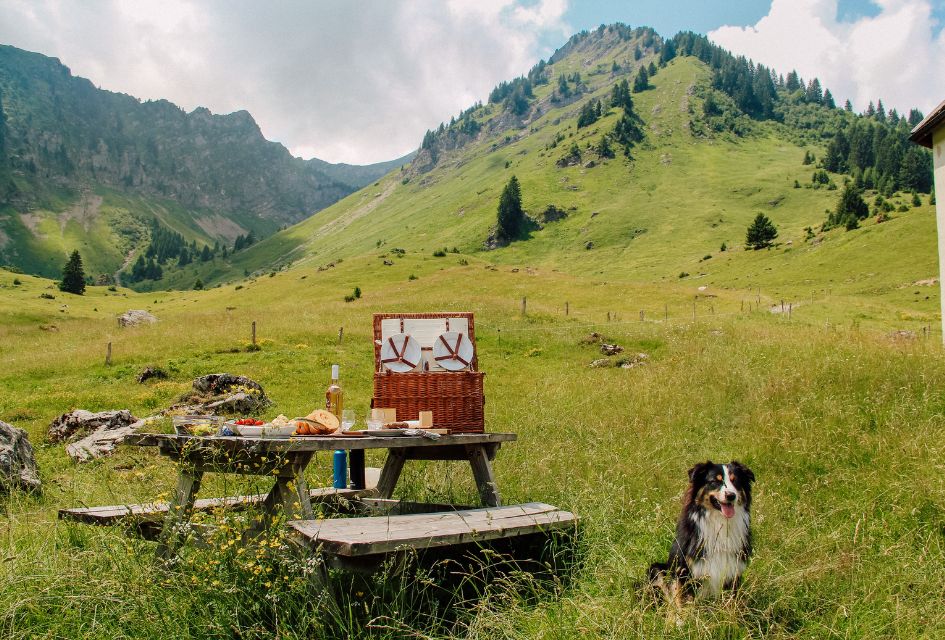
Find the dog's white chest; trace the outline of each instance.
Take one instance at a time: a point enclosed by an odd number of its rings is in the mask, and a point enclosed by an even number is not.
[[[747,544],[749,527],[749,515],[741,505],[735,507],[735,516],[727,520],[719,511],[708,511],[703,517],[693,518],[701,537],[701,546],[704,552],[703,557],[693,563],[690,569],[694,578],[702,582],[704,590],[713,595],[717,595],[725,584],[740,576],[746,567],[744,552]]]

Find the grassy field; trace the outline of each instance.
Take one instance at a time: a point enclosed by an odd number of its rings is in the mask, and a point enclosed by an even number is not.
[[[375,257],[351,258],[326,271],[303,267],[205,292],[145,294],[93,288],[81,299],[51,290],[48,281],[1,272],[0,418],[27,430],[38,452],[44,495],[4,497],[0,519],[0,628],[4,637],[407,637],[542,638],[599,637],[837,638],[936,637],[945,632],[945,617],[937,603],[945,585],[945,508],[942,466],[945,367],[937,334],[930,340],[889,337],[903,308],[917,314],[938,302],[889,299],[833,295],[799,306],[789,318],[766,311],[739,312],[748,291],[718,290],[692,307],[696,283],[631,285],[537,269],[490,267],[473,256],[407,257],[380,269]],[[226,370],[259,379],[278,404],[269,412],[296,415],[318,404],[330,363],[340,362],[350,405],[363,412],[370,398],[370,314],[375,311],[441,308],[476,311],[482,368],[487,372],[487,429],[516,431],[521,439],[497,457],[496,471],[506,502],[544,500],[582,515],[581,563],[567,582],[540,584],[521,574],[493,584],[476,602],[445,613],[421,586],[373,583],[342,587],[343,616],[327,607],[299,565],[276,546],[252,564],[228,549],[190,550],[176,572],[155,571],[150,544],[126,538],[121,533],[56,522],[56,509],[66,506],[148,501],[171,490],[175,470],[151,451],[125,448],[111,458],[76,466],[60,446],[45,443],[45,429],[53,417],[71,409],[129,408],[140,417],[171,403],[197,374]],[[756,554],[739,597],[695,607],[682,628],[664,629],[665,616],[641,585],[647,564],[667,553],[688,466],[702,458],[743,460],[759,476],[755,506]],[[408,466],[402,495],[426,499],[473,500],[474,487],[458,462]],[[599,353],[579,341],[593,329],[650,359],[642,368],[587,369]],[[153,326],[119,331],[113,316],[127,308],[150,308],[162,321]],[[223,477],[208,485],[206,495],[258,490],[259,484]],[[172,372],[169,381],[138,385],[134,375],[150,363]],[[330,479],[330,456],[319,456],[310,469],[310,482],[324,487]],[[250,321],[258,321],[262,351],[231,353],[248,341]],[[115,365],[103,366],[105,343],[114,343]],[[363,299],[347,304],[341,298],[359,284]],[[876,319],[866,327],[855,316],[869,308]],[[528,297],[528,316],[519,316],[520,296]],[[345,326],[345,343],[337,345],[338,327]],[[641,323],[638,308],[652,310]]]

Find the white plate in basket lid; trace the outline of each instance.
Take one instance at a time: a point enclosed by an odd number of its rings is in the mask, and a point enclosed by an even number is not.
[[[441,367],[449,371],[462,371],[469,367],[473,359],[474,351],[472,343],[464,333],[448,331],[439,335],[433,345],[433,359]]]
[[[403,373],[415,370],[422,358],[422,352],[420,344],[408,334],[401,333],[393,335],[383,340],[381,347],[380,359],[383,367],[388,370],[397,373]]]

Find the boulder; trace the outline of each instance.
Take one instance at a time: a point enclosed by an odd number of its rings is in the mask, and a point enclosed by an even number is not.
[[[601,354],[608,356],[612,356],[623,352],[624,348],[616,344],[612,344],[602,343],[600,347]]]
[[[139,421],[127,410],[119,410],[94,413],[84,410],[78,409],[60,416],[51,422],[48,431],[48,437],[51,442],[73,441],[100,430],[114,430],[128,426]]]
[[[196,414],[212,414],[255,415],[261,412],[272,404],[259,383],[247,377],[226,373],[204,375],[193,380],[191,391],[180,398],[178,404],[172,407],[172,411]]]
[[[620,359],[614,364],[624,369],[630,369],[645,365],[649,358],[649,356],[645,353],[636,353]]]
[[[137,382],[142,384],[151,379],[163,380],[168,378],[167,372],[158,367],[146,367],[141,371],[137,377]]]
[[[118,324],[122,327],[136,326],[142,324],[152,324],[158,321],[156,317],[144,310],[129,310],[118,317]]]
[[[597,359],[591,362],[589,365],[590,368],[605,368],[613,366],[612,360],[605,358],[600,358],[602,359]]]
[[[28,438],[26,432],[0,420],[0,492],[4,492],[11,488],[15,488],[26,491],[41,491],[41,484],[33,450]]]

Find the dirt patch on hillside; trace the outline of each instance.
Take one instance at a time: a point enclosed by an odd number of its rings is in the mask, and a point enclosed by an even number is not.
[[[102,197],[95,194],[84,194],[74,206],[59,214],[58,219],[61,230],[64,231],[68,223],[73,219],[80,224],[86,232],[91,231],[92,225],[98,216],[103,201]]]
[[[231,243],[236,240],[238,236],[246,234],[247,230],[234,221],[214,213],[213,215],[196,219],[197,225],[206,233],[212,237],[221,237]]]
[[[19,214],[22,224],[37,238],[41,238],[45,235],[41,233],[39,229],[39,225],[42,219],[41,215],[34,213],[21,213]]]
[[[327,223],[314,232],[312,238],[321,237],[333,233],[342,231],[354,222],[368,214],[372,211],[392,193],[396,186],[396,182],[392,181],[387,184],[382,192],[367,193],[362,199],[362,203],[339,217]]]

